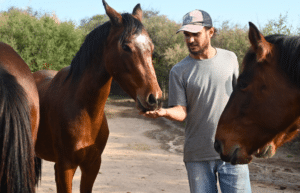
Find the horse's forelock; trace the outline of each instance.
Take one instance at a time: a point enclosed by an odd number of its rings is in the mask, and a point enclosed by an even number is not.
[[[131,36],[135,34],[139,34],[141,33],[143,28],[144,28],[143,25],[138,19],[134,18],[131,14],[125,13],[123,14],[122,15],[123,22],[124,28],[124,30],[120,38],[120,43],[122,44],[125,40],[126,38]]]

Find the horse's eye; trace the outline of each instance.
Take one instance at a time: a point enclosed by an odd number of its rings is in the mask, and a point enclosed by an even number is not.
[[[247,88],[248,84],[247,83],[243,81],[239,81],[238,84],[239,89],[243,89]]]
[[[124,44],[123,43],[122,48],[123,50],[127,52],[131,52],[131,49],[128,45]]]

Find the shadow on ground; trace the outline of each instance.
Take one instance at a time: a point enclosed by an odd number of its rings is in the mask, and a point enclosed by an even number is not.
[[[267,159],[259,159],[255,158],[251,164],[249,164],[251,181],[256,181],[262,183],[277,185],[280,190],[283,190],[289,188],[295,190],[300,190],[300,136],[298,138],[278,149],[277,153],[273,158]],[[136,109],[134,101],[131,99],[125,98],[111,98],[107,101],[105,111],[106,115],[109,119],[113,119],[115,117],[128,117],[142,119],[147,122],[151,122],[151,124],[159,125],[161,129],[146,131],[145,135],[150,138],[158,140],[161,144],[161,148],[174,153],[181,154],[183,153],[184,137],[184,123],[178,122],[174,122],[164,118],[152,119],[146,118],[140,115]],[[164,105],[166,108],[166,101],[164,101]]]

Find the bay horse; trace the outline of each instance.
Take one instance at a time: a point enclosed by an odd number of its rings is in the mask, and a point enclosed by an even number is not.
[[[110,20],[88,34],[84,42],[72,61],[70,66],[64,68],[58,72],[45,70],[36,72],[33,75],[36,81],[40,97],[40,109],[41,117],[36,146],[36,153],[41,158],[55,163],[55,176],[58,193],[72,193],[72,178],[79,165],[81,172],[80,193],[90,193],[101,165],[101,155],[105,147],[109,133],[107,121],[104,112],[105,104],[110,92],[112,77],[118,82],[122,89],[128,93],[136,102],[137,108],[141,111],[154,110],[161,107],[161,100],[162,92],[158,84],[152,61],[152,55],[154,46],[149,36],[141,22],[143,13],[138,3],[131,14],[125,13],[120,15],[103,0],[104,9]]]
[[[264,37],[253,23],[249,22],[249,38],[251,45],[243,60],[244,69],[238,79],[238,82],[220,118],[215,137],[215,149],[220,155],[222,160],[236,164],[249,164],[254,156],[268,158],[274,155],[278,147],[295,137],[299,133],[300,113],[300,36],[271,35]]]
[[[39,97],[35,81],[28,66],[15,50],[7,44],[0,42],[0,183],[0,193],[31,193],[35,192],[35,186],[37,183],[40,175],[41,167],[41,162],[37,159],[35,160],[34,146],[36,142],[39,122]]]

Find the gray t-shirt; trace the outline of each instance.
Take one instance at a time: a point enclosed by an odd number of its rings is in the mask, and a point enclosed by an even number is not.
[[[184,162],[200,161],[220,159],[219,155],[214,149],[214,138],[217,126],[220,116],[228,101],[238,76],[238,63],[236,55],[233,52],[217,48],[217,53],[213,58],[204,60],[196,60],[189,56],[188,56],[173,67],[170,72],[169,91],[169,107],[179,105],[187,107],[187,113],[185,133],[184,158]]]

